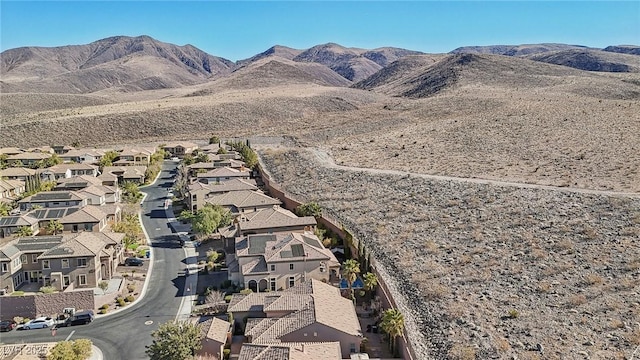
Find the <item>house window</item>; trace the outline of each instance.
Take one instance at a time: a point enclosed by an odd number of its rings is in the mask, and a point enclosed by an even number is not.
[[[272,291],[276,291],[276,278],[270,278],[270,290]]]
[[[354,343],[350,343],[350,353],[356,353],[356,344]]]
[[[276,266],[275,264],[271,264],[270,267],[270,271],[276,271]]]
[[[83,274],[78,276],[78,281],[79,285],[87,285],[87,279],[86,275]]]
[[[2,270],[3,274],[4,272],[8,272],[8,263],[2,263]]]
[[[36,263],[38,262],[37,257],[38,257],[37,254],[32,254],[32,263]]]
[[[72,232],[78,232],[78,225],[76,224],[74,224],[72,228]]]
[[[84,226],[84,230],[87,231],[92,231],[92,225],[88,223],[85,223]]]
[[[61,267],[64,268],[69,268],[69,259],[61,259]]]
[[[294,270],[294,265],[292,262],[290,265],[289,263],[289,268],[290,270]]]
[[[43,260],[42,263],[42,268],[45,269],[50,269],[50,260]]]
[[[87,267],[87,259],[85,258],[78,258],[77,261],[77,266],[80,267]]]
[[[26,264],[28,263],[27,256],[28,255],[25,254],[21,255],[21,260],[22,264]]]
[[[314,332],[313,335],[315,337],[317,337],[318,336],[317,332]]]
[[[193,202],[197,201],[197,196],[195,193],[192,197],[192,201],[195,201]]]
[[[289,277],[289,287],[293,287],[295,284],[295,277]]]
[[[13,260],[13,267],[17,267],[16,268],[20,267],[21,263],[21,259],[19,258],[17,258]]]
[[[63,277],[63,286],[65,286],[66,287],[70,285],[70,276],[66,275],[64,276]]]

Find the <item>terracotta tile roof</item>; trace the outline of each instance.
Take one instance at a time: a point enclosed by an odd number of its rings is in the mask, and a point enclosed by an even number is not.
[[[117,203],[109,203],[99,206],[99,209],[103,212],[108,215],[114,215],[120,212],[121,212],[121,206]]]
[[[233,294],[228,306],[228,311],[231,312],[262,311],[264,304],[264,297],[269,293],[261,292],[263,293],[239,294]]]
[[[43,170],[50,171],[54,173],[65,173],[68,169],[75,170],[90,170],[97,171],[98,167],[97,166],[85,163],[64,163],[62,164],[55,165]]]
[[[244,177],[248,178],[251,174],[247,171],[243,171],[227,167],[221,167],[210,171],[203,173],[196,174],[198,178],[223,177]]]
[[[282,208],[279,206],[275,206],[267,209],[260,209],[257,211],[245,214],[241,214],[239,218],[239,227],[241,231],[246,230],[251,230],[275,228],[290,227],[297,227],[314,226],[318,224],[313,216],[299,217],[290,211]]]
[[[362,330],[352,302],[342,297],[339,289],[317,280],[312,280],[293,286],[289,291],[261,293],[253,293],[246,295],[229,308],[229,312],[240,311],[260,311],[264,312],[271,311],[292,311],[283,317],[271,318],[248,319],[245,335],[252,336],[252,343],[268,343],[279,342],[280,337],[315,323],[321,324],[347,334],[357,336],[362,336]],[[298,290],[292,290],[298,286]]]
[[[242,266],[242,274],[245,275],[257,274],[268,273],[267,269],[267,265],[263,257],[256,259],[250,261]]]
[[[232,206],[238,209],[260,206],[277,205],[281,204],[281,201],[268,196],[258,191],[244,190],[240,190],[238,191],[232,191],[213,195],[206,199],[205,202],[215,205],[219,205],[227,207]]]
[[[246,343],[242,345],[238,360],[333,360],[342,359],[340,344],[339,342],[307,342],[305,343],[288,343],[266,344],[256,344]]]
[[[24,152],[19,154],[9,155],[6,159],[10,161],[13,160],[43,160],[48,159],[50,158],[52,154],[48,153],[32,152]]]
[[[208,321],[207,325],[203,325],[206,332],[205,334],[206,338],[222,343],[226,342],[228,334],[230,330],[231,324],[227,321],[223,320],[219,318],[214,317]]]
[[[101,239],[90,232],[81,232],[81,233],[63,236],[64,241],[41,254],[37,259],[62,258],[72,256],[74,257],[83,256],[89,257],[99,255],[101,254],[106,245]]]
[[[283,261],[323,260],[333,263],[337,263],[335,256],[331,251],[323,246],[315,234],[308,232],[301,233],[293,232],[287,232],[283,233],[265,234],[250,235],[236,239],[236,256],[261,256],[265,259],[267,263]]]
[[[87,175],[80,175],[78,176],[73,176],[69,178],[64,178],[57,180],[58,187],[87,187],[93,185],[102,185],[102,181],[98,178],[93,176]]]
[[[36,174],[36,170],[27,168],[15,167],[11,167],[1,170],[0,171],[0,177],[17,177],[32,176]]]
[[[88,187],[87,187],[77,191],[80,193],[87,193],[93,195],[99,196],[103,196],[106,195],[106,191],[102,188],[102,185],[98,186],[93,185]]]
[[[99,206],[93,206],[89,205],[81,208],[77,211],[61,218],[60,221],[62,224],[75,223],[89,223],[98,222],[106,218],[107,214],[102,211]]]
[[[0,191],[8,191],[17,189],[25,187],[25,182],[20,180],[6,180],[0,179]]]
[[[15,147],[2,147],[4,148],[0,148],[0,154],[5,154],[9,155],[18,154],[23,152],[23,150]]]
[[[256,185],[255,180],[251,179],[230,179],[232,180],[225,181],[218,184],[217,183],[207,184],[211,194],[235,191],[248,190],[257,190],[258,188]]]
[[[92,233],[94,236],[102,241],[106,244],[111,245],[116,245],[122,243],[123,239],[124,239],[125,235],[124,233],[120,233],[112,232],[106,231],[108,232],[98,232]]]

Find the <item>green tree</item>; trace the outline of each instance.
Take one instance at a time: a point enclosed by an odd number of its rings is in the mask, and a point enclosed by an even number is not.
[[[57,235],[57,233],[63,231],[63,225],[59,222],[61,221],[57,220],[51,219],[47,225],[47,232],[53,235]]]
[[[12,209],[12,207],[9,203],[5,202],[0,202],[0,216],[8,216]]]
[[[185,154],[183,157],[182,162],[185,167],[190,165],[196,162],[193,156],[189,154]]]
[[[226,154],[228,153],[226,149],[224,147],[220,147],[217,152],[217,154]]]
[[[220,142],[220,138],[218,136],[214,135],[209,139],[209,144],[219,144]]]
[[[376,275],[373,273],[368,272],[363,275],[363,279],[364,285],[366,291],[370,291],[374,290],[378,283],[378,279]]]
[[[15,233],[20,237],[26,237],[31,236],[33,235],[33,231],[31,227],[27,226],[22,226],[20,227],[19,227],[17,232]]]
[[[227,226],[230,222],[230,216],[228,211],[219,205],[207,205],[197,211],[191,221],[193,231],[200,237],[207,236],[211,234],[217,229],[222,226]]]
[[[8,167],[8,155],[6,154],[0,154],[0,170],[4,169]]]
[[[205,153],[199,153],[195,158],[195,162],[198,163],[204,163],[209,162],[209,158],[207,154]]]
[[[160,164],[167,156],[167,152],[161,148],[158,148],[151,156],[150,163],[153,164]]]
[[[320,205],[315,202],[308,202],[310,203],[302,204],[295,208],[295,213],[299,216],[313,216],[316,218],[318,218],[322,216],[322,210],[320,206]]]
[[[38,191],[52,191],[57,185],[58,184],[54,181],[46,181],[42,182],[39,182],[38,189]]]
[[[92,350],[92,344],[91,340],[87,339],[80,339],[73,341],[62,341],[56,344],[52,349],[50,353],[47,357],[47,360],[83,360],[87,359],[91,356]]]
[[[199,326],[188,322],[175,322],[171,321],[161,325],[157,330],[152,333],[153,343],[147,346],[145,351],[151,360],[183,360],[193,357],[202,346],[202,341],[203,335]]]
[[[360,269],[359,264],[356,260],[352,259],[347,259],[343,264],[343,277],[347,280],[348,284],[348,288],[350,295],[350,297],[354,302],[355,300],[354,292],[352,286],[353,282],[357,279],[357,275],[360,273]]]
[[[52,154],[52,156],[45,160],[45,167],[49,167],[57,165],[62,163],[62,159],[56,154]]]
[[[21,162],[23,161],[18,160],[16,161],[12,161],[10,165],[13,167],[25,167],[23,163]]]
[[[191,222],[191,221],[195,216],[191,211],[187,210],[183,210],[178,217],[179,220],[185,222]]]
[[[389,336],[389,343],[390,349],[395,355],[397,348],[396,350],[395,341],[398,336],[402,335],[404,328],[404,317],[402,313],[397,309],[387,309],[383,314],[381,325],[381,329]]]
[[[115,151],[111,150],[105,153],[101,158],[98,164],[100,168],[101,169],[102,169],[106,166],[112,166],[114,161],[118,158],[119,154]]]
[[[129,181],[125,181],[123,185],[123,193],[122,197],[125,202],[130,203],[135,203],[139,202],[143,195],[140,191],[137,183]]]

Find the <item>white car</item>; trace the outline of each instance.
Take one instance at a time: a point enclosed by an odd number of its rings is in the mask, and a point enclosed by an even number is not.
[[[23,325],[20,329],[26,330],[43,328],[47,328],[51,327],[55,325],[55,320],[49,317],[40,317],[35,319],[31,320]]]

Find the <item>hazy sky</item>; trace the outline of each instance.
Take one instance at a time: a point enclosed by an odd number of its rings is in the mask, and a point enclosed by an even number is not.
[[[549,42],[576,44],[597,47],[622,44],[640,45],[640,1],[372,1],[260,1],[256,2],[244,1],[229,2],[217,1],[83,1],[14,1],[0,0],[0,50],[24,46],[56,46],[87,43],[115,35],[148,35],[158,40],[180,45],[191,44],[211,54],[235,61],[252,56],[276,44],[302,49],[331,41],[349,47],[371,48],[393,46],[434,53],[448,52],[457,47],[469,45],[514,44]]]

